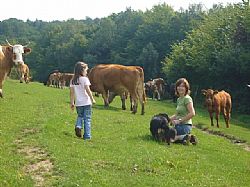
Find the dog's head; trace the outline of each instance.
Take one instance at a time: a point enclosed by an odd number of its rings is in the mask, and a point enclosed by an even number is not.
[[[174,141],[177,134],[177,132],[175,128],[170,128],[166,131],[165,132],[164,136],[165,134],[165,140],[169,146],[171,142]]]
[[[158,117],[165,118],[167,124],[169,124],[170,120],[169,116],[167,115],[169,114],[164,113],[160,113],[156,115],[153,117]]]

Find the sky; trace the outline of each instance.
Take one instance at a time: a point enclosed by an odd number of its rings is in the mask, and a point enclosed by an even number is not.
[[[38,20],[49,21],[59,20],[60,21],[71,19],[80,20],[89,17],[93,19],[106,17],[114,13],[118,13],[126,10],[126,8],[130,8],[133,10],[140,10],[144,11],[148,9],[149,10],[155,5],[165,3],[171,6],[176,10],[180,10],[180,7],[187,9],[190,4],[194,4],[202,3],[207,9],[211,8],[213,4],[223,3],[224,7],[228,3],[238,3],[243,1],[241,0],[178,0],[2,0],[1,5],[0,21],[2,21],[11,18],[19,19],[25,21],[28,19],[32,21]]]

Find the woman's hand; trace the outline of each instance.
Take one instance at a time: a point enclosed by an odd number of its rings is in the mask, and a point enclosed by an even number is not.
[[[176,120],[172,120],[172,124],[175,125],[176,125],[180,124],[180,120],[178,119],[179,120],[174,119]]]

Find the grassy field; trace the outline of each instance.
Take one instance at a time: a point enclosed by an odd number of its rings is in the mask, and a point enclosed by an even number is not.
[[[146,114],[142,117],[139,113],[134,115],[128,110],[122,112],[120,99],[116,98],[108,109],[104,108],[102,98],[96,98],[97,103],[93,108],[92,133],[93,138],[90,142],[75,137],[74,128],[76,113],[71,111],[69,105],[69,89],[62,90],[46,87],[39,83],[21,84],[17,81],[7,80],[4,85],[4,99],[0,99],[0,186],[8,187],[51,186],[108,186],[177,186],[212,186],[235,187],[250,186],[250,152],[243,147],[250,144],[250,116],[233,114],[231,128],[226,130],[224,120],[220,119],[221,125],[220,129],[210,127],[210,120],[207,113],[204,109],[196,108],[196,115],[194,119],[194,124],[200,127],[222,132],[246,141],[246,145],[242,146],[234,144],[226,138],[206,133],[195,127],[192,132],[199,138],[199,144],[195,146],[185,146],[178,144],[172,144],[168,146],[153,141],[150,136],[149,127],[150,120],[153,115],[162,112],[173,114],[175,110],[175,105],[169,101],[162,102],[149,100],[146,105]]]

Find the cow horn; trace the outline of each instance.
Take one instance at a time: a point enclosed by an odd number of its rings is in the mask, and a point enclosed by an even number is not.
[[[7,44],[12,47],[14,46],[10,44],[6,38],[6,40]]]
[[[27,44],[22,47],[27,47],[30,43],[29,41]]]

